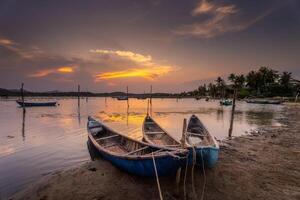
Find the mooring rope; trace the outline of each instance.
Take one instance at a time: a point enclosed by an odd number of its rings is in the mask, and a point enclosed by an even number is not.
[[[194,169],[196,162],[196,153],[195,146],[192,146],[193,154],[193,161],[191,174],[192,182],[192,190],[194,199],[197,199],[197,196],[194,183]]]
[[[203,174],[204,178],[202,190],[201,196],[201,200],[205,199],[204,198],[204,195],[206,183],[206,177],[204,165],[203,155],[202,150],[203,150],[201,147],[201,152],[202,166]]]
[[[160,200],[163,200],[163,198],[160,186],[159,177],[158,177],[156,165],[153,152],[152,153],[152,158],[155,172],[157,184],[160,198]]]
[[[187,154],[186,159],[185,173],[184,176],[183,189],[184,195],[184,200],[186,200],[186,181],[188,166],[188,156]]]

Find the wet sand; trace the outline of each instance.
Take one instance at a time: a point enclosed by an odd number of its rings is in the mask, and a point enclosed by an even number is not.
[[[225,200],[240,199],[238,200],[249,199],[300,199],[300,109],[300,105],[291,105],[285,106],[279,120],[284,126],[271,126],[261,127],[261,131],[253,134],[232,139],[222,143],[219,162],[215,168],[211,169],[206,169],[204,174],[202,170],[198,168],[195,169],[194,174],[197,199],[201,199],[203,193],[203,199]],[[123,172],[113,166],[109,162],[99,159],[71,169],[45,176],[41,180],[10,198],[11,199],[62,199],[66,200],[77,199],[113,200],[120,199],[159,199],[157,187],[155,179],[142,178],[130,175]],[[170,177],[160,178],[161,186],[164,199],[183,199],[183,178],[182,176],[179,194],[176,193],[175,181],[175,177]],[[191,170],[189,167],[186,182],[187,199],[193,199],[193,193],[191,179]],[[205,177],[206,179],[204,193],[202,191]]]

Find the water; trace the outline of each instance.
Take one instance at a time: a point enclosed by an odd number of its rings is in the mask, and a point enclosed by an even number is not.
[[[87,147],[87,140],[86,123],[88,114],[102,120],[114,129],[122,133],[139,140],[142,139],[141,125],[147,112],[147,100],[129,99],[129,109],[126,101],[120,101],[110,98],[89,98],[87,102],[84,98],[81,100],[80,109],[78,109],[77,99],[58,99],[60,106],[56,107],[45,107],[27,108],[24,117],[22,109],[17,107],[16,102],[12,100],[0,100],[0,199],[8,197],[44,175],[57,171],[78,165],[91,159]],[[192,114],[197,114],[204,123],[209,131],[219,140],[226,138],[228,134],[231,106],[225,107],[220,106],[218,101],[213,101],[207,102],[203,100],[197,101],[193,99],[153,99],[152,115],[157,122],[172,135],[179,140],[182,133],[182,128],[183,118],[188,118]],[[284,107],[281,105],[261,105],[249,104],[242,102],[237,102],[233,133],[233,136],[238,136],[266,125],[280,125],[276,120],[277,113]]]

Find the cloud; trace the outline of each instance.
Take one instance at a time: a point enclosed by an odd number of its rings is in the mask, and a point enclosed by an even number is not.
[[[132,65],[136,66],[134,68],[128,67],[128,69],[114,71],[108,72],[98,73],[95,77],[95,81],[98,81],[110,79],[130,78],[137,77],[144,78],[150,80],[155,80],[160,77],[165,75],[177,69],[173,66],[168,66],[159,64],[153,61],[152,57],[149,55],[144,55],[130,51],[123,51],[115,50],[117,51],[108,50],[104,50],[98,49],[96,50],[90,50],[91,53],[97,53],[103,55],[103,54],[117,56],[115,57],[126,59],[123,62],[129,61],[134,63],[129,65]]]
[[[109,79],[124,78],[137,77],[153,80],[157,79],[159,77],[169,73],[169,72],[173,71],[172,67],[168,66],[163,66],[159,67],[147,68],[142,69],[138,68],[131,69],[119,71],[110,72],[102,73],[96,75],[96,81],[104,80]]]
[[[61,67],[60,67],[52,69],[47,69],[39,70],[36,72],[29,75],[29,77],[38,78],[47,76],[51,74],[64,74],[73,73],[74,71],[75,66],[74,68],[74,66],[70,67],[71,66],[63,66]]]
[[[183,25],[178,28],[174,31],[175,34],[180,35],[193,36],[203,38],[210,38],[214,37],[230,32],[236,32],[244,30],[253,25],[271,13],[274,9],[265,10],[262,14],[253,17],[249,19],[244,19],[242,16],[243,12],[238,9],[236,5],[231,4],[227,4],[227,5],[214,2],[214,1],[201,0],[193,10],[191,13],[192,16],[197,17],[205,16],[208,17],[199,22],[187,25]]]
[[[12,52],[13,52],[21,57],[21,58],[26,59],[32,59],[39,55],[43,54],[43,51],[36,47],[25,48],[20,45],[20,44],[15,42],[15,41],[5,38],[0,38],[0,47],[3,47],[8,50]]]
[[[90,50],[91,53],[105,54],[110,55],[114,55],[128,59],[135,62],[142,63],[148,63],[152,61],[152,57],[149,55],[144,55],[136,53],[129,51],[122,51],[116,50],[118,51],[106,50],[97,49],[95,50]]]

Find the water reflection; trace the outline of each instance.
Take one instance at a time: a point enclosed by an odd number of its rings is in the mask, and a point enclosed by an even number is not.
[[[231,107],[224,107],[220,106],[218,101],[211,101],[188,99],[153,99],[150,107],[150,101],[146,99],[130,99],[130,106],[127,105],[127,101],[120,101],[110,98],[94,98],[90,97],[87,103],[83,100],[82,104],[78,106],[77,99],[73,98],[58,99],[60,106],[51,108],[47,107],[28,108],[22,116],[22,109],[18,108],[14,101],[0,101],[0,124],[1,128],[0,135],[0,191],[4,196],[9,195],[20,189],[26,184],[37,179],[43,174],[67,167],[73,166],[78,163],[86,161],[90,159],[87,149],[87,141],[86,122],[88,114],[103,121],[110,127],[121,134],[140,140],[142,139],[142,124],[147,112],[152,114],[153,118],[178,141],[181,137],[182,131],[182,123],[184,118],[189,118],[192,114],[196,114],[203,122],[208,130],[218,139],[223,139],[227,137],[229,126]],[[237,102],[234,124],[233,136],[238,136],[244,134],[250,130],[259,128],[265,125],[273,125],[277,123],[276,119],[284,106],[277,106],[251,105],[241,102]],[[20,166],[20,161],[24,161]]]
[[[22,136],[24,142],[25,140],[25,123],[26,113],[25,108],[22,113],[23,113],[22,116]]]

